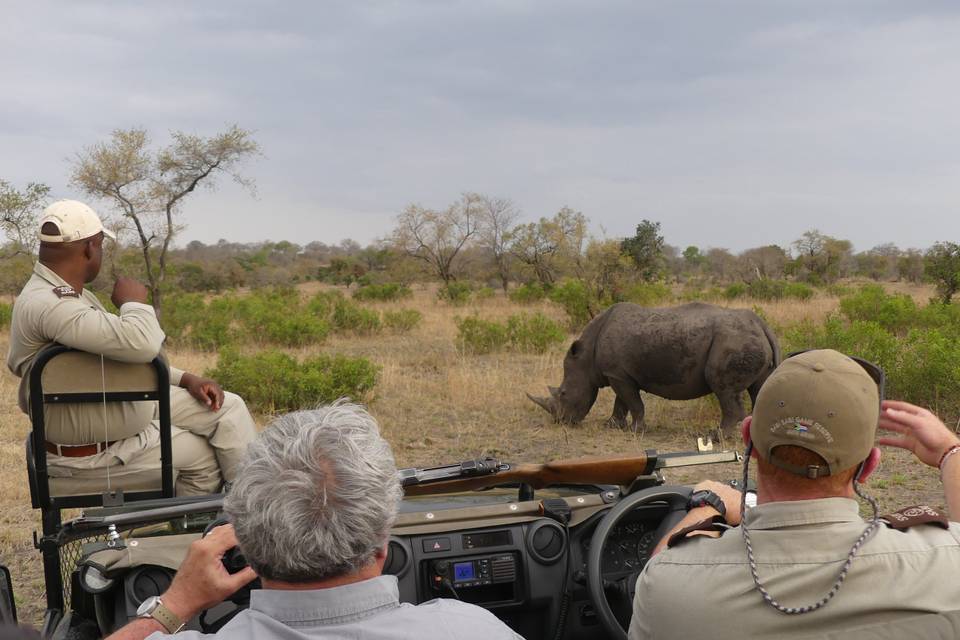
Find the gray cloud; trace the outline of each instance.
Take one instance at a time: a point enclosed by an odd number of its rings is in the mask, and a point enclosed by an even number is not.
[[[160,143],[172,128],[211,134],[232,121],[255,130],[267,156],[248,168],[260,183],[257,201],[225,183],[215,194],[202,193],[187,206],[185,239],[371,239],[388,231],[392,215],[410,201],[441,207],[466,189],[513,197],[529,218],[550,214],[566,203],[581,210],[610,235],[627,235],[642,217],[662,221],[669,243],[738,248],[789,242],[809,227],[852,240],[861,249],[889,240],[907,248],[960,237],[960,218],[954,212],[960,184],[956,114],[960,105],[960,14],[950,2],[770,2],[759,0],[727,3],[545,2],[247,2],[225,3],[8,3],[0,30],[0,176],[13,181],[46,180],[60,196],[69,196],[67,157],[118,127],[146,126]]]

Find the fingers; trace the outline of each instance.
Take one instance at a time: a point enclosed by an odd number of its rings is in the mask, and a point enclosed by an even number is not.
[[[256,578],[258,574],[249,566],[236,573],[231,575],[227,580],[227,583],[234,592],[238,590]]]
[[[229,523],[213,528],[202,540],[208,542],[212,550],[216,550],[221,554],[238,545],[238,543],[233,526]]]
[[[879,444],[883,446],[889,446],[908,450],[912,451],[914,447],[915,442],[913,439],[889,437],[881,437],[878,441]]]

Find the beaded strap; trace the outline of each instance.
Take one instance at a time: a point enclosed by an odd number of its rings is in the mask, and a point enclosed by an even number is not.
[[[958,443],[953,445],[943,453],[938,464],[938,469],[940,470],[941,480],[943,480],[943,468],[947,460],[953,455],[960,451],[960,443]]]

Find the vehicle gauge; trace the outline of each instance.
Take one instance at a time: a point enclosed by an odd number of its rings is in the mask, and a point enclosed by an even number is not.
[[[636,545],[636,556],[642,566],[644,564],[649,560],[651,553],[656,543],[655,535],[655,531],[651,530],[642,535]]]

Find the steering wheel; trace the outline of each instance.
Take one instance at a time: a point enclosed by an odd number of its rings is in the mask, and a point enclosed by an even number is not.
[[[615,585],[606,584],[613,588],[619,600],[617,613],[611,606],[605,588],[601,569],[604,548],[612,531],[628,515],[638,507],[654,503],[667,503],[668,511],[655,532],[655,539],[659,541],[668,531],[684,517],[688,500],[692,491],[689,487],[677,486],[658,486],[639,491],[626,497],[607,512],[594,531],[587,557],[587,586],[594,609],[609,637],[615,640],[626,640],[633,599],[639,571],[621,580]]]

